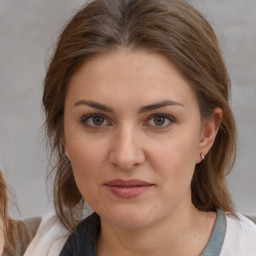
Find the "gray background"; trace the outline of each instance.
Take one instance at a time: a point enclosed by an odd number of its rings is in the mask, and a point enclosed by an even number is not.
[[[46,187],[46,178],[47,160],[45,146],[44,131],[41,127],[43,123],[43,114],[41,110],[42,83],[48,60],[59,32],[65,22],[84,1],[58,0],[0,0],[0,167],[4,172],[6,179],[15,192],[20,213],[12,207],[13,214],[17,216],[43,215],[47,209],[52,207],[50,200],[51,186]],[[229,186],[238,210],[256,215],[256,169],[255,165],[256,151],[255,147],[256,143],[256,57],[255,47],[256,43],[256,0],[217,0],[205,1],[188,1],[196,6],[206,17],[214,27],[220,41],[222,50],[229,70],[232,82],[232,104],[239,130],[239,148],[236,166],[228,179]]]

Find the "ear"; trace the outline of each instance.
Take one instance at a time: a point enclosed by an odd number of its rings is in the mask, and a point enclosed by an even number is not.
[[[203,160],[201,156],[202,153],[205,157],[211,148],[215,140],[222,119],[223,113],[221,108],[216,108],[210,118],[204,120],[203,123],[200,137],[199,150],[198,154],[197,163],[199,163]]]
[[[69,155],[66,143],[64,135],[62,135],[60,141],[61,145],[62,143],[63,148],[63,152],[69,159]]]

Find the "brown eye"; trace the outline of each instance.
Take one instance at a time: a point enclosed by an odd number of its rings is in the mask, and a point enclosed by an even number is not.
[[[149,126],[157,128],[165,128],[169,127],[173,122],[174,124],[174,120],[171,116],[163,114],[155,114],[151,116],[150,116],[146,123],[143,125],[148,126]]]
[[[92,121],[95,126],[99,126],[103,125],[105,120],[104,117],[98,116],[94,116],[96,117],[92,117]]]
[[[165,123],[166,122],[166,118],[165,117],[157,116],[158,117],[154,117],[154,124],[157,126],[163,126]]]
[[[89,115],[82,118],[81,122],[88,127],[94,128],[98,128],[109,125],[109,123],[105,117],[100,115],[94,114],[93,115]]]

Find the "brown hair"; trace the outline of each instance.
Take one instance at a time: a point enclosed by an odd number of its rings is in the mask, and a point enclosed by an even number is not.
[[[2,173],[0,170],[0,219],[2,222],[2,230],[4,239],[8,238],[7,237],[8,216],[8,210],[7,212],[8,206],[8,201],[7,190],[7,186]]]
[[[102,52],[114,51],[121,48],[140,49],[158,52],[168,57],[180,69],[184,76],[190,83],[197,96],[202,118],[208,118],[212,115],[215,108],[220,107],[223,112],[223,118],[213,146],[203,162],[196,166],[191,185],[193,204],[202,211],[212,211],[218,208],[224,211],[233,211],[232,201],[224,178],[229,172],[234,164],[236,152],[236,125],[228,102],[230,85],[230,80],[218,44],[214,31],[207,21],[191,6],[184,1],[178,0],[94,0],[80,10],[70,21],[66,26],[60,36],[57,45],[46,74],[44,87],[43,104],[46,116],[46,127],[54,158],[54,164],[53,168],[56,172],[54,187],[54,199],[56,211],[60,219],[66,227],[72,230],[79,220],[84,201],[76,185],[73,175],[71,166],[66,163],[63,157],[64,151],[62,142],[64,137],[63,120],[65,97],[69,80],[84,62]]]
[[[12,256],[19,255],[23,255],[26,249],[30,242],[33,238],[35,234],[34,230],[29,232],[28,225],[29,223],[27,224],[21,220],[16,220],[11,218],[8,213],[8,204],[9,200],[8,193],[8,188],[2,173],[0,170],[0,218],[2,221],[2,230],[4,241],[4,255]],[[35,221],[32,218],[30,222]],[[36,223],[37,227],[39,224]],[[37,222],[36,218],[35,219]]]

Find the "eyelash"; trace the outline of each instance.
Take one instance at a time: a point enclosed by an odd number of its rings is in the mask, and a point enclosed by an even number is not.
[[[81,119],[81,123],[89,128],[94,129],[99,129],[106,126],[110,126],[111,124],[111,123],[107,117],[105,115],[101,114],[88,114],[90,115],[83,116]],[[151,126],[158,129],[163,129],[168,127],[173,123],[175,122],[175,119],[172,117],[168,115],[164,114],[152,114],[146,119],[146,123],[143,124],[143,126]],[[108,123],[106,124],[105,124],[97,126],[98,125],[89,124],[89,120],[92,118],[96,118],[95,117],[103,118],[103,123],[106,122]],[[152,125],[149,124],[150,120],[154,119],[155,118],[164,118],[164,126]],[[165,126],[166,121],[166,119],[169,123],[166,125]]]
[[[106,116],[102,114],[88,114],[90,115],[83,116],[81,119],[81,123],[90,128],[95,129],[101,128],[103,126],[91,125],[90,125],[88,120],[92,118],[98,117],[101,118],[103,118],[105,123],[106,120],[109,124],[108,118],[104,117]]]
[[[147,123],[151,120],[155,118],[164,118],[165,122],[163,123],[165,124],[167,119],[168,123],[167,125],[160,126],[154,125],[151,126],[158,129],[163,129],[168,127],[173,123],[175,122],[175,119],[172,117],[168,115],[164,114],[153,114],[151,115],[147,118]],[[143,125],[145,126],[149,126],[151,125],[145,124]]]

